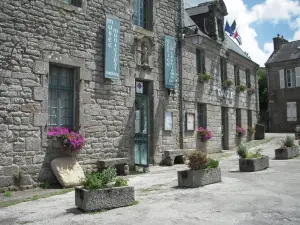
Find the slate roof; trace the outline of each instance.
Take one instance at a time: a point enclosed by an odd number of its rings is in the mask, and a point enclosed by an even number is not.
[[[272,53],[272,55],[271,55],[266,63],[267,64],[278,62],[287,61],[295,59],[300,59],[300,40],[296,41],[290,42],[287,43],[284,43],[278,51]]]

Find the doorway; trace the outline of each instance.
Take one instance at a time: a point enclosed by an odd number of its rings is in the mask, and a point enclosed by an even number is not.
[[[228,118],[228,108],[224,107],[222,107],[222,148],[225,150],[229,150],[229,131],[228,127],[229,129]]]
[[[136,84],[135,107],[135,132],[134,155],[134,161],[135,165],[145,167],[149,167],[149,149],[151,137],[150,121],[149,98],[147,94],[147,86],[146,88],[147,83],[137,81]]]

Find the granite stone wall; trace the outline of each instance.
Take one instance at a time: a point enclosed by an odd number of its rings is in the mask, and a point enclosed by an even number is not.
[[[169,96],[167,91],[164,87],[163,54],[163,41],[165,35],[176,36],[178,20],[178,6],[176,0],[155,0],[153,4],[153,31],[148,31],[133,25],[132,8],[133,0],[82,0],[81,7],[70,5],[58,0],[25,0],[19,1],[1,0],[0,5],[0,188],[11,186],[32,186],[39,180],[54,180],[50,167],[51,159],[69,154],[61,148],[59,142],[47,140],[48,101],[49,69],[52,64],[67,67],[73,68],[77,76],[76,82],[75,107],[75,127],[86,139],[86,146],[76,157],[84,169],[95,169],[97,160],[120,157],[128,157],[132,158],[134,142],[134,121],[135,83],[137,79],[145,81],[149,88],[151,129],[150,164],[160,163],[162,151],[170,149],[179,148],[178,96],[178,90],[174,96]],[[110,14],[116,16],[121,20],[120,39],[120,54],[121,78],[118,82],[104,79],[104,52],[105,14]],[[141,45],[142,41],[147,41],[151,47],[149,55],[149,67],[143,68],[140,64]],[[163,131],[165,109],[173,111],[174,121],[174,129],[170,132]]]

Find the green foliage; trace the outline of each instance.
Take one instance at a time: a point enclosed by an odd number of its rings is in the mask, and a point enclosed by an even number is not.
[[[209,75],[205,73],[197,75],[199,76],[200,81],[207,81],[211,79],[212,78],[211,75]]]
[[[255,132],[255,128],[249,127],[247,130],[247,131],[249,135],[253,135]]]
[[[212,159],[208,162],[207,167],[209,169],[214,168],[218,168],[219,164],[219,161],[217,160]]]
[[[3,195],[6,197],[12,197],[13,193],[10,191],[5,191]]]
[[[246,159],[261,158],[263,156],[260,152],[260,151],[259,149],[256,153],[248,152],[247,155]]]
[[[297,125],[295,129],[296,134],[297,133],[300,133],[300,125]]]
[[[226,88],[232,86],[233,85],[233,81],[229,79],[223,82],[223,86]]]
[[[43,189],[48,189],[50,186],[49,181],[45,180],[46,181],[42,181],[39,183],[39,187]]]
[[[209,158],[208,158],[206,153],[199,151],[195,151],[188,155],[189,162],[188,165],[191,170],[198,170],[205,169],[207,166],[208,161],[209,163]]]
[[[246,158],[247,156],[248,151],[246,146],[244,144],[240,144],[237,148],[237,154],[238,154],[240,158]]]
[[[117,179],[116,177],[115,183],[115,187],[119,187],[128,186],[128,179],[120,177],[118,177]]]
[[[100,173],[98,172],[92,172],[87,174],[85,180],[82,181],[82,186],[83,184],[84,188],[90,190],[101,189],[105,188],[108,183],[113,182],[117,175],[115,167],[109,167]]]
[[[237,90],[243,92],[248,88],[243,84],[239,84],[241,85],[237,86]]]
[[[268,91],[267,76],[266,69],[264,68],[260,68],[258,71],[258,79],[259,91],[259,95],[260,109],[264,111],[268,109]]]
[[[288,136],[283,140],[282,141],[283,147],[291,147],[295,146],[294,141],[294,137],[290,136]]]

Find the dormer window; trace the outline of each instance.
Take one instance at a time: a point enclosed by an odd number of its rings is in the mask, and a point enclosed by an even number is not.
[[[153,10],[152,4],[153,4],[152,0],[134,0],[133,9],[134,12],[133,17],[134,24],[138,26],[148,30],[152,30],[153,29],[152,24],[153,19],[152,16],[152,8]]]
[[[219,38],[223,40],[224,40],[225,36],[224,38],[224,27],[223,29],[224,25],[223,20],[218,18],[217,20],[218,34]]]
[[[61,1],[66,3],[72,5],[79,7],[81,7],[81,1],[83,0],[61,0]]]

